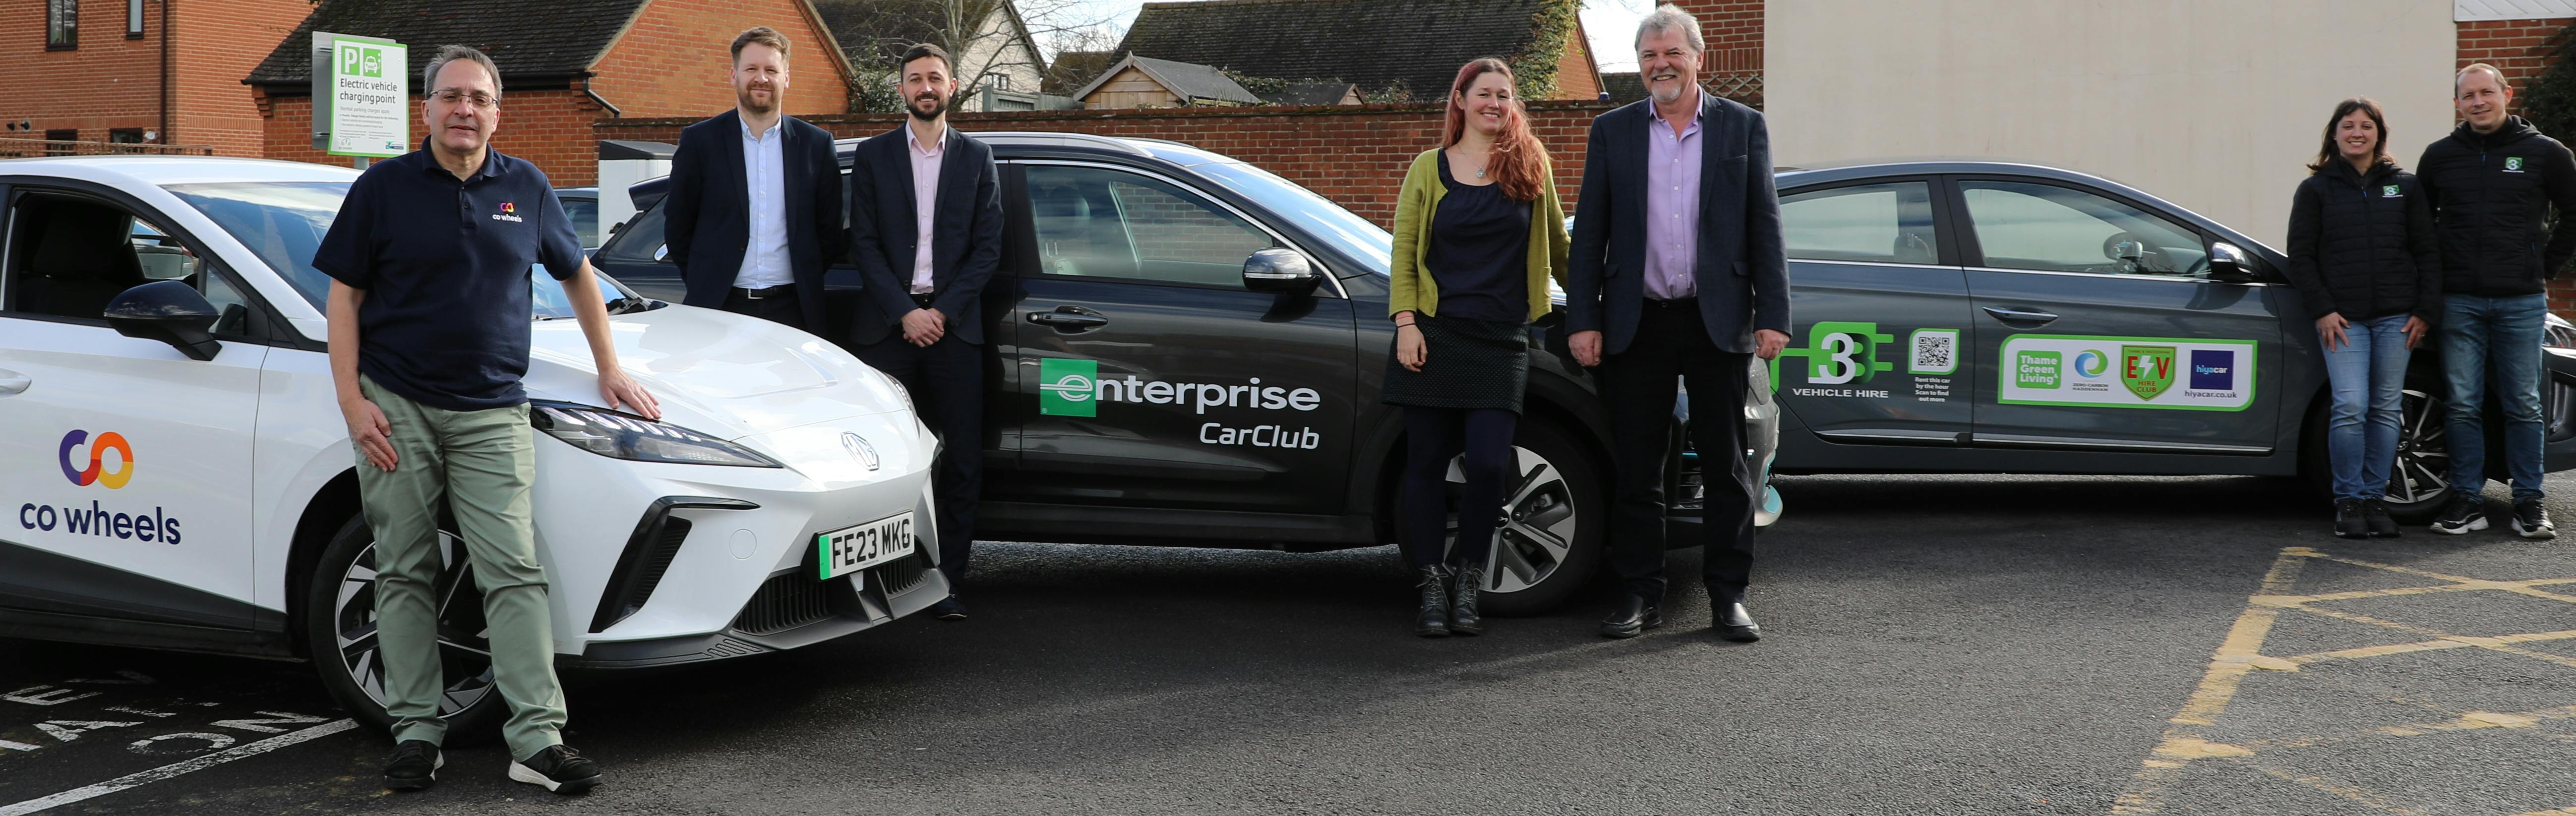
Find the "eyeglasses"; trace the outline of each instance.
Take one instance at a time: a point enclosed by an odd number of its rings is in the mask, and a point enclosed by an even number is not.
[[[475,110],[491,110],[497,105],[497,97],[479,92],[467,93],[453,89],[442,89],[429,94],[430,98],[447,105],[470,104]]]

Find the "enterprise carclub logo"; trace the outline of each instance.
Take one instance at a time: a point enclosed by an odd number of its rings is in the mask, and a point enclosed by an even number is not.
[[[87,464],[85,469],[76,468],[75,450],[90,438],[85,430],[72,430],[61,440],[58,456],[58,463],[64,475],[76,486],[100,485],[110,489],[120,489],[129,482],[134,472],[134,454],[128,442],[120,434],[113,432],[101,433],[87,448]],[[117,453],[117,470],[105,470],[105,453],[111,450]]]
[[[513,222],[522,222],[523,218],[515,214],[515,204],[511,202],[502,202],[499,207],[499,212],[492,215],[493,220]]]
[[[1188,406],[1194,414],[1204,415],[1212,408],[1313,411],[1321,406],[1321,394],[1313,389],[1263,385],[1260,377],[1250,377],[1244,384],[1150,380],[1134,375],[1103,380],[1099,375],[1097,360],[1060,358],[1041,359],[1038,382],[1041,415],[1053,416],[1096,417],[1103,402]]]

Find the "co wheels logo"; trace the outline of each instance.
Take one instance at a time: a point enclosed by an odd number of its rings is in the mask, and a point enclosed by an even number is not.
[[[95,440],[90,440],[88,431],[72,430],[61,441],[57,461],[67,479],[77,486],[101,485],[110,489],[120,489],[130,481],[134,471],[134,454],[128,442],[117,432],[100,433]],[[88,441],[86,468],[77,468],[75,451]],[[112,450],[117,453],[116,470],[106,470],[106,453]]]
[[[1042,415],[1059,416],[1096,417],[1099,408],[1096,398],[1097,361],[1078,359],[1045,359],[1040,362],[1040,407]]]

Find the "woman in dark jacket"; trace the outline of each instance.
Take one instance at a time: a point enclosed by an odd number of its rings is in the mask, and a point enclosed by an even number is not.
[[[1461,67],[1448,100],[1440,145],[1415,159],[1398,195],[1388,309],[1397,331],[1381,394],[1384,402],[1403,406],[1408,438],[1400,542],[1417,575],[1420,606],[1414,619],[1415,633],[1429,638],[1483,631],[1478,606],[1506,487],[1515,474],[1514,434],[1527,380],[1528,323],[1551,310],[1547,282],[1567,267],[1569,242],[1546,151],[1531,130],[1508,65],[1486,57]],[[1464,480],[1456,510],[1455,546],[1447,546],[1448,473],[1455,458]]]
[[[2331,385],[2331,406],[2327,437],[2332,470],[2336,536],[2351,538],[2400,534],[2382,504],[2399,434],[2402,388],[2410,352],[2441,314],[2440,275],[2430,203],[2414,175],[2401,169],[2389,155],[2382,108],[2365,97],[2339,103],[2327,125],[2320,154],[2296,192],[2288,230],[2289,273],[2319,333]]]

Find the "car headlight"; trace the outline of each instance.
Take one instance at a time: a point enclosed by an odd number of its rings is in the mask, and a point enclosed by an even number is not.
[[[600,455],[629,461],[777,468],[784,467],[780,462],[740,445],[676,426],[597,408],[564,403],[532,402],[531,421],[534,428],[573,446]]]
[[[2549,348],[2576,349],[2576,326],[2552,313],[2547,313],[2545,318],[2543,347]]]

